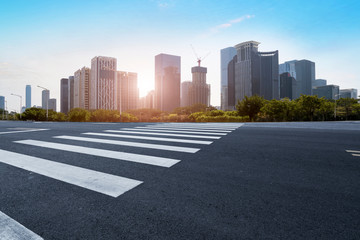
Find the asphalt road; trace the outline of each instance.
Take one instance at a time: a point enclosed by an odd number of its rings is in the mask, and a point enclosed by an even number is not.
[[[128,123],[106,124],[82,123],[44,123],[0,121],[0,239],[12,238],[25,239],[275,239],[360,239],[360,122],[272,123],[247,123],[241,126],[234,124],[208,124]],[[160,130],[154,127],[164,127],[169,128]]]

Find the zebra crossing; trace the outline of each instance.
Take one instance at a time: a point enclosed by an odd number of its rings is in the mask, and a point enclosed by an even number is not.
[[[360,151],[358,150],[346,150],[346,152],[351,153],[352,156],[356,157],[360,157]]]
[[[52,136],[53,140],[60,139],[62,143],[50,141],[30,139],[17,140],[13,143],[44,149],[48,149],[94,156],[106,159],[113,159],[138,164],[145,164],[151,167],[156,167],[169,168],[179,163],[181,159],[128,152],[126,147],[135,148],[159,150],[167,153],[178,152],[186,154],[194,154],[201,150],[201,145],[210,145],[216,140],[220,139],[243,125],[239,123],[160,123],[156,124],[148,124],[144,127],[120,128],[115,130],[111,129],[104,130],[100,132],[84,132],[76,136],[64,135]],[[1,157],[0,162],[54,179],[116,198],[128,191],[142,184],[142,180],[113,175],[106,173],[79,167],[46,159],[13,152],[0,149]],[[105,145],[121,146],[122,150],[109,150],[100,148]],[[77,145],[76,143],[82,144],[93,143],[98,144],[96,148],[92,147]]]

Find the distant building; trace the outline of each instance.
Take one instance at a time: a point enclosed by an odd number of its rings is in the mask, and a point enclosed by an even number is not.
[[[31,108],[31,85],[26,85],[26,108]]]
[[[117,110],[117,83],[116,79],[117,65],[117,59],[112,57],[96,56],[91,61],[91,68],[89,90],[90,95],[89,97],[90,103],[89,105],[90,109],[94,109]]]
[[[299,98],[301,94],[308,95],[312,95],[312,89],[313,85],[315,82],[315,63],[308,60],[292,60],[294,61],[289,61],[279,65],[279,73],[281,74],[285,72],[289,72],[291,76],[295,78],[296,82],[296,90],[294,94],[293,92],[293,99]]]
[[[48,110],[52,110],[56,112],[56,99],[54,98],[50,99],[49,98],[48,106]]]
[[[0,109],[5,110],[5,97],[4,96],[0,96]]]
[[[77,70],[74,74],[74,108],[79,108],[89,110],[89,92],[90,72],[91,72],[90,68],[84,67],[81,69]]]
[[[340,97],[343,98],[352,98],[357,99],[358,97],[358,93],[357,89],[350,88],[352,89],[341,89],[340,92]]]
[[[69,81],[68,85],[69,83],[68,90],[68,111],[69,111],[74,108],[74,76],[69,76]]]
[[[127,72],[121,71],[117,71],[117,100],[118,110],[122,112],[129,110],[137,109],[138,108],[139,100],[139,91],[137,82],[137,73]]]
[[[185,107],[190,106],[190,101],[189,90],[192,84],[192,82],[190,81],[186,81],[181,83],[181,107]]]
[[[234,98],[235,93],[234,80],[234,73],[230,81],[229,76],[228,69],[230,61],[234,61],[234,57],[236,57],[237,52],[235,48],[233,47],[229,47],[224,49],[223,50],[222,48],[220,53],[221,57],[221,108],[222,110],[233,109],[235,104],[233,103],[235,100],[235,96]],[[229,99],[231,103],[230,102],[231,107],[229,109]],[[231,86],[228,85],[231,84]],[[231,64],[232,65],[235,63]],[[231,92],[230,94],[228,93]]]
[[[152,109],[156,108],[155,107],[155,91],[153,90],[149,92],[145,98],[145,108]]]
[[[50,91],[48,90],[43,90],[42,93],[42,108],[45,109],[49,109],[48,103],[49,105]]]
[[[315,79],[315,81],[314,81],[312,86],[313,88],[315,87],[322,86],[326,86],[327,84],[327,80],[323,79]]]
[[[25,107],[27,106],[23,106],[21,109],[21,113],[24,113],[27,108]]]
[[[65,78],[62,78],[60,81],[60,112],[67,114],[69,110],[69,79]]]
[[[296,81],[294,77],[292,77],[290,73],[286,72],[285,72],[281,74],[280,75],[280,97],[281,99],[284,98],[294,99],[294,97],[296,90]]]
[[[313,95],[317,95],[319,98],[324,97],[329,100],[335,100],[339,99],[339,86],[335,85],[325,85],[327,86],[323,86],[315,87],[313,90]]]
[[[180,106],[180,93],[181,71],[181,57],[172,55],[164,54],[160,54],[155,57],[155,108],[164,111],[171,111],[176,108]]]

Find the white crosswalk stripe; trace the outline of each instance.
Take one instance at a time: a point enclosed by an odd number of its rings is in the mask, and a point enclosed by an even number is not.
[[[346,152],[348,152],[352,154],[352,156],[359,157],[360,157],[360,151],[354,150],[346,150]]]
[[[19,223],[2,212],[0,212],[0,239],[3,240],[43,240],[43,238],[42,238]]]
[[[207,136],[191,135],[179,134],[161,133],[151,133],[147,132],[131,131],[112,130],[105,130],[105,132],[118,133],[136,134],[149,135],[167,136],[178,137],[198,138],[213,139],[219,139],[222,137],[214,136]]]
[[[209,145],[214,142],[210,141],[194,140],[181,139],[171,138],[167,138],[151,137],[139,136],[126,135],[118,134],[114,134],[100,133],[89,132],[85,133],[81,133],[87,135],[102,136],[107,137],[126,138],[135,139],[150,140],[157,141],[174,142],[183,143],[198,144]]]
[[[53,149],[72,152],[86,154],[96,156],[121,160],[133,162],[146,164],[164,167],[170,167],[181,161],[179,160],[168,158],[159,157],[137,154],[129,153],[107,150],[99,149],[70,145],[57,143],[53,143],[35,140],[22,140],[14,142],[24,144],[35,146]]]
[[[171,130],[153,129],[140,129],[126,128],[122,128],[122,130],[133,131],[138,131],[153,132],[157,132],[174,133],[181,133],[192,134],[209,135],[220,135],[224,136],[228,134],[225,133],[220,133],[210,132],[212,133],[207,132],[203,132],[185,131]]]
[[[109,144],[126,146],[137,147],[145,148],[162,150],[173,151],[181,152],[194,153],[198,152],[201,149],[197,148],[181,147],[168,145],[152,144],[141,143],[133,142],[121,141],[104,139],[92,138],[79,137],[69,136],[56,136],[53,138],[55,138],[80,141],[90,142],[101,143]]]
[[[0,161],[9,165],[27,170],[42,175],[78,186],[98,192],[114,197],[118,196],[142,183],[141,181],[131,179],[108,174],[60,163],[26,155],[0,150],[1,157]]]
[[[211,129],[207,130],[195,128],[178,128],[160,127],[152,127],[148,126],[150,127],[136,127],[133,129],[152,129],[157,130],[155,129],[164,130],[173,130],[178,131],[176,130],[183,131],[189,131],[202,132],[206,132],[210,133],[214,132],[225,133],[230,133],[233,131],[231,130],[213,130]]]

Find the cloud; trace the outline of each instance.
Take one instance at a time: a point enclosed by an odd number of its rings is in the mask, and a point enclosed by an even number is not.
[[[221,29],[225,29],[230,27],[237,23],[243,22],[245,20],[250,19],[255,17],[255,15],[245,15],[236,19],[231,20],[226,23],[218,25],[210,29],[210,32],[213,34],[218,33]]]
[[[175,5],[175,1],[173,0],[160,0],[154,1],[152,0],[152,2],[155,2],[157,4],[158,8],[162,9],[166,9],[174,6]]]

